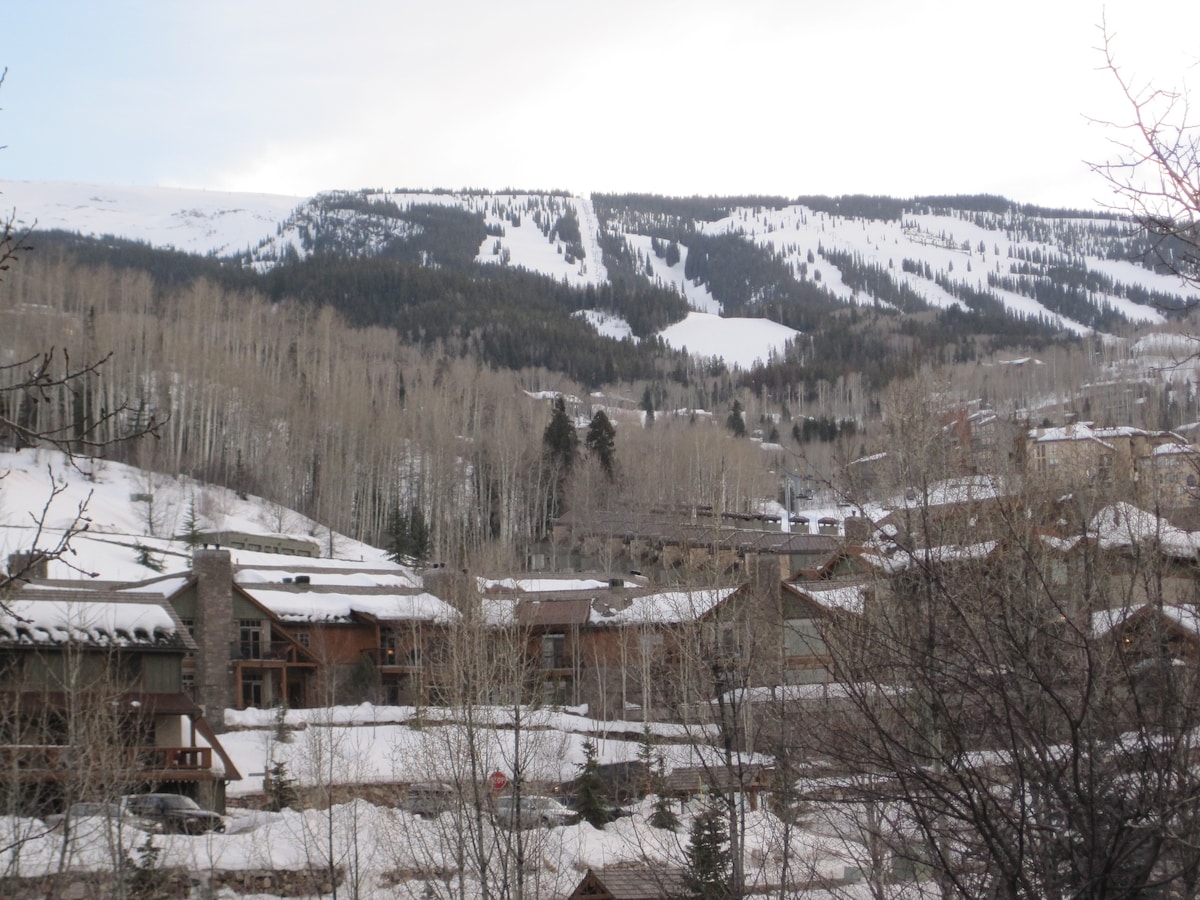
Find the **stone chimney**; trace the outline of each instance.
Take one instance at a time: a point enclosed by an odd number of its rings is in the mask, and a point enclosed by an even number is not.
[[[761,553],[746,553],[745,564],[751,591],[759,601],[771,602],[778,597],[781,583],[784,579],[783,570],[783,561],[788,557],[777,554]]]
[[[232,658],[232,646],[236,636],[236,627],[233,618],[233,572],[231,554],[226,550],[194,549],[193,554],[193,570],[197,579],[194,636],[197,647],[195,677],[196,700],[203,708],[206,719],[214,727],[223,727],[224,710],[235,705]]]

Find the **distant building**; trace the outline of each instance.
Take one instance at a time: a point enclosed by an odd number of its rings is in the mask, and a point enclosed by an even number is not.
[[[0,615],[0,767],[20,799],[41,811],[77,800],[112,799],[119,794],[150,790],[169,790],[190,795],[209,808],[223,809],[225,783],[241,777],[209,726],[202,709],[186,694],[183,676],[185,658],[198,647],[166,599],[181,579],[90,589],[43,582],[10,592]]]

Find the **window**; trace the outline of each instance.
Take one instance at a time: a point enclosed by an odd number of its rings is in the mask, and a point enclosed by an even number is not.
[[[720,655],[730,658],[735,658],[741,656],[741,638],[736,624],[729,622],[719,623],[716,636],[717,650]]]
[[[565,650],[565,634],[547,634],[542,636],[542,665],[544,669],[559,669],[568,668]]]
[[[820,633],[819,622],[813,619],[792,619],[785,622],[784,639],[784,648],[786,656],[820,656],[826,653],[825,643]]]
[[[242,675],[242,706],[261,708],[263,704],[263,677],[261,672],[249,672]]]
[[[263,652],[263,630],[261,620],[253,620],[245,619],[239,621],[239,640],[240,658],[247,659],[261,659]]]
[[[118,685],[127,688],[132,688],[139,683],[142,670],[142,658],[140,654],[121,653],[117,655],[112,670],[113,677]]]
[[[196,696],[195,691],[195,676],[193,672],[186,672],[181,674],[181,689],[183,693],[194,700]]]
[[[190,636],[194,638],[195,636],[195,622],[193,618],[181,618],[181,623],[187,630]]]
[[[544,681],[542,701],[547,705],[560,706],[572,702],[573,695],[571,678],[566,676],[548,678]]]
[[[397,638],[395,631],[391,629],[386,629],[381,632],[380,639],[380,654],[379,665],[390,666],[399,664],[399,660],[398,656],[399,650]]]
[[[310,646],[310,636],[308,632],[301,632],[294,635],[298,643],[306,648]]]

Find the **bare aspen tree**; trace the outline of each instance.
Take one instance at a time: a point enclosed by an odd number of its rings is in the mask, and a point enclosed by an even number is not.
[[[1104,21],[1101,25],[1103,65],[1112,75],[1130,116],[1125,120],[1101,123],[1108,127],[1117,158],[1090,164],[1116,196],[1112,206],[1130,215],[1151,237],[1152,251],[1158,262],[1193,286],[1200,283],[1200,144],[1197,122],[1192,121],[1187,86],[1165,88],[1139,84],[1121,67],[1115,38]]]
[[[830,620],[824,635],[839,684],[838,703],[826,704],[812,750],[828,760],[841,779],[822,797],[891,862],[894,876],[915,879],[923,892],[940,897],[996,897],[1193,895],[1200,864],[1191,809],[1199,786],[1191,763],[1198,717],[1195,662],[1166,645],[1161,618],[1172,614],[1163,589],[1172,554],[1169,528],[1150,527],[1099,486],[1045,482],[1013,472],[983,497],[974,479],[929,480],[922,469],[899,469],[893,526],[873,541],[866,558],[874,560],[869,597],[861,615]],[[1133,652],[1114,627],[1136,613],[1158,637]],[[931,429],[903,432],[919,441],[896,449],[935,462],[941,454]]]

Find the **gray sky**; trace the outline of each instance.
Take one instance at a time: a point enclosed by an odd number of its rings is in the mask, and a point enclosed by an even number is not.
[[[1124,71],[1140,84],[1180,87],[1200,56],[1200,4],[1192,0],[1021,0],[992,4],[881,0],[601,0],[327,2],[255,0],[104,2],[40,0],[6,6],[0,16],[0,65],[9,67],[0,102],[0,178],[179,186],[306,195],[332,188],[520,188],[689,194],[1000,193],[1018,201],[1089,207],[1107,199],[1105,186],[1083,163],[1109,158],[1111,133],[1086,118],[1128,120],[1112,75],[1100,71],[1100,24],[1105,15]]]

